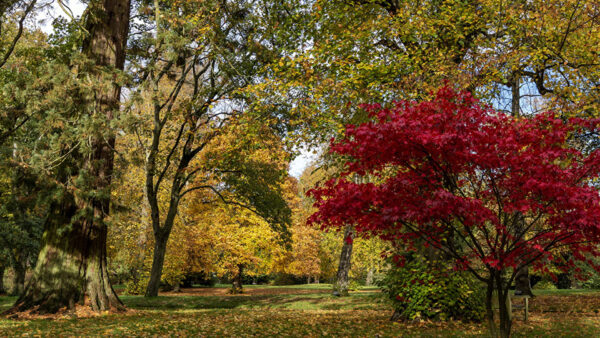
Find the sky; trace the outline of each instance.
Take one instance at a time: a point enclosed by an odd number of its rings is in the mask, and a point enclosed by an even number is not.
[[[299,178],[304,170],[312,161],[316,159],[317,155],[313,154],[310,150],[302,148],[299,155],[290,163],[289,174],[294,177]],[[52,21],[59,16],[68,19],[69,17],[61,7],[59,6],[57,1],[54,1],[50,10],[46,13],[41,14],[38,16],[40,28],[47,33],[52,33]],[[77,0],[66,0],[65,3],[72,12],[74,17],[80,16],[83,12],[85,8],[85,4]]]

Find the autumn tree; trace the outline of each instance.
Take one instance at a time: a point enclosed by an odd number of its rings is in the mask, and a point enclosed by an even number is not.
[[[364,116],[354,103],[379,102],[391,103],[393,99],[426,99],[431,91],[447,81],[471,92],[500,110],[511,111],[514,101],[522,113],[540,112],[546,109],[554,109],[562,114],[598,114],[597,88],[600,66],[597,62],[600,42],[597,32],[600,24],[598,7],[587,1],[515,1],[508,4],[498,1],[434,1],[412,2],[400,1],[340,0],[336,1],[310,1],[303,8],[305,14],[298,19],[306,41],[293,53],[271,67],[273,75],[260,89],[270,105],[288,105],[293,113],[305,117],[301,120],[307,132],[301,139],[315,145],[328,139],[347,123],[360,123]]]
[[[311,221],[330,227],[343,227],[350,221],[355,222],[357,231],[369,233],[394,242],[400,241],[409,246],[423,242],[455,260],[455,269],[468,271],[487,285],[486,308],[491,332],[507,338],[510,333],[511,321],[506,302],[511,284],[520,268],[529,264],[544,272],[563,247],[574,253],[572,258],[589,262],[588,257],[600,254],[596,248],[600,234],[600,197],[594,184],[600,164],[600,151],[583,152],[575,147],[578,139],[590,130],[598,131],[599,120],[570,119],[565,122],[552,113],[544,113],[529,119],[511,117],[484,107],[468,93],[458,93],[447,87],[438,91],[434,100],[420,103],[402,101],[387,110],[375,105],[364,106],[374,120],[357,126],[348,126],[344,137],[331,145],[333,151],[348,157],[347,170],[341,178],[332,180],[311,192],[319,211],[312,216]],[[496,331],[492,302],[493,292],[498,294],[500,309],[500,331]],[[381,183],[356,183],[350,179],[354,174],[381,177]]]
[[[15,81],[14,74],[6,69],[14,53],[18,48],[19,42],[23,36],[29,33],[26,25],[26,21],[35,10],[37,0],[26,1],[12,0],[0,2],[0,85],[6,85]],[[3,112],[0,116],[0,146],[6,142],[9,137],[25,123],[30,119],[19,99],[15,100],[15,96],[2,95],[0,98],[0,106]]]
[[[248,96],[241,93],[241,89],[259,80],[262,67],[272,59],[274,45],[270,39],[270,29],[263,25],[263,16],[268,15],[276,4],[266,1],[218,1],[156,2],[145,7],[149,14],[145,22],[156,34],[144,36],[134,49],[141,51],[133,60],[135,73],[141,82],[139,88],[140,96],[145,92],[152,93],[151,118],[143,117],[148,123],[139,123],[136,131],[140,136],[140,148],[144,151],[146,196],[149,204],[155,244],[152,270],[146,296],[157,296],[168,241],[182,200],[189,193],[198,189],[208,189],[219,195],[222,188],[231,188],[242,202],[262,214],[272,223],[285,224],[287,213],[272,204],[275,200],[260,195],[261,187],[269,187],[268,180],[256,176],[262,169],[258,166],[243,162],[239,154],[231,153],[226,162],[207,162],[197,166],[192,163],[198,157],[202,156],[208,145],[233,122],[252,112],[248,107]],[[281,124],[274,112],[267,112],[263,115],[258,113],[247,118],[277,131]],[[158,198],[162,191],[168,191],[168,208],[161,210]],[[214,185],[203,177],[221,177]],[[253,130],[240,128],[241,132],[251,134]],[[154,50],[150,55],[145,50]]]

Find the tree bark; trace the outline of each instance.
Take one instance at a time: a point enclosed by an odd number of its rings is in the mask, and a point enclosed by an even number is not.
[[[488,279],[486,294],[485,302],[486,312],[486,317],[488,324],[488,329],[491,337],[497,337],[498,333],[494,318],[493,299],[494,291],[494,285],[493,278],[491,275],[489,281]]]
[[[508,305],[509,289],[507,284],[503,282],[500,271],[495,271],[495,277],[496,291],[498,296],[499,314],[500,323],[499,328],[500,337],[504,338],[508,338],[510,335],[512,324],[511,314]]]
[[[155,243],[154,247],[152,267],[151,269],[150,278],[145,295],[147,297],[154,297],[158,296],[164,261],[168,239],[169,236],[155,235]]]
[[[370,267],[372,268],[369,268],[367,274],[365,284],[366,286],[370,286],[373,285],[374,277],[374,268]]]
[[[353,226],[350,225],[346,227],[344,234],[344,240],[340,256],[339,264],[335,282],[333,288],[333,294],[339,296],[348,296],[349,277],[348,276],[351,265],[351,261],[354,235]]]
[[[33,275],[24,292],[9,312],[16,314],[22,311],[29,311],[40,314],[55,313],[64,308],[73,309],[77,303],[89,305],[93,311],[120,310],[125,309],[110,284],[107,269],[106,250],[107,228],[104,218],[109,213],[111,180],[113,171],[115,138],[113,133],[103,134],[101,130],[91,138],[92,148],[89,155],[81,158],[81,169],[89,175],[90,186],[84,187],[95,191],[94,197],[82,197],[74,196],[69,189],[64,189],[60,200],[54,203],[52,210],[45,223],[41,249]],[[82,51],[84,55],[93,61],[100,71],[94,74],[101,82],[112,80],[107,78],[104,71],[123,70],[124,66],[126,44],[129,28],[130,0],[94,0],[89,3],[86,13],[86,30],[89,34],[83,42]],[[113,83],[110,89],[98,92],[96,98],[94,115],[110,121],[119,107],[121,86]],[[63,181],[70,182],[68,176]]]
[[[4,276],[6,267],[4,265],[0,265],[0,295],[6,294],[5,293],[4,280]]]
[[[240,264],[238,266],[238,271],[236,275],[234,277],[232,281],[232,286],[231,293],[234,294],[238,294],[243,293],[243,288],[242,279],[243,269],[244,265]]]
[[[25,287],[25,283],[26,269],[25,262],[18,261],[13,265],[14,274],[13,285],[13,289],[11,292],[12,295],[17,296],[21,295],[24,291]]]

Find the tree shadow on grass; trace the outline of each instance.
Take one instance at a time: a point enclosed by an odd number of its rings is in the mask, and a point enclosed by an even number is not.
[[[2,313],[7,310],[13,305],[17,298],[18,297],[8,296],[0,296],[0,313]]]
[[[363,304],[368,307],[369,303],[377,302],[373,297],[363,297],[365,296],[343,298],[335,297],[325,294],[306,294],[302,295],[282,295],[230,296],[225,297],[219,296],[161,296],[153,298],[122,296],[122,299],[127,306],[133,309],[176,310],[197,309],[223,309],[246,308],[278,308],[301,309],[333,309],[354,308],[358,305]]]

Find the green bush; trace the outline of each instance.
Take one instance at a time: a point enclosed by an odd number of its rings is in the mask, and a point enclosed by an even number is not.
[[[545,278],[543,279],[535,285],[534,289],[539,290],[555,290],[556,288],[555,284],[550,280]]]
[[[358,281],[353,279],[349,281],[348,288],[349,291],[356,291],[361,289],[362,287],[361,283]]]
[[[383,292],[392,303],[399,319],[408,320],[431,319],[439,320],[458,319],[465,321],[482,321],[485,314],[484,296],[485,288],[466,272],[460,272],[449,270],[444,271],[429,264],[418,258],[411,258],[401,267],[391,261],[392,267],[380,282]]]

